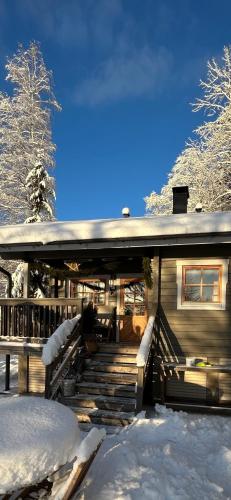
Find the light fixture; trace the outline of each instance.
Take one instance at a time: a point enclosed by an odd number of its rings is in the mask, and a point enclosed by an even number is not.
[[[65,265],[72,271],[77,272],[79,271],[79,267],[80,265],[76,262],[65,262]]]

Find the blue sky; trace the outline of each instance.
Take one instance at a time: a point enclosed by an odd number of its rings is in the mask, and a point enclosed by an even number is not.
[[[18,41],[26,45],[32,40],[39,41],[47,67],[53,70],[56,96],[63,109],[61,113],[56,113],[53,120],[53,137],[57,147],[56,159],[57,167],[55,172],[57,187],[57,217],[62,220],[73,219],[119,217],[123,206],[129,206],[133,216],[143,215],[145,211],[143,198],[153,190],[159,191],[177,156],[195,127],[204,120],[204,115],[192,112],[190,105],[200,94],[199,79],[206,76],[206,61],[213,56],[220,57],[224,45],[231,43],[231,0],[135,0],[0,0],[0,67],[1,89],[5,89],[4,74],[5,58],[15,52]]]

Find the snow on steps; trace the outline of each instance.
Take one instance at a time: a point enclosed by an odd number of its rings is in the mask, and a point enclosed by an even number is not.
[[[98,350],[87,363],[86,369],[82,372],[82,380],[76,384],[77,393],[75,396],[62,398],[62,402],[70,407],[75,413],[81,425],[89,426],[97,424],[101,425],[114,427],[127,425],[131,423],[135,414],[136,402],[136,388],[137,376],[136,357],[138,346],[129,344],[98,344]]]

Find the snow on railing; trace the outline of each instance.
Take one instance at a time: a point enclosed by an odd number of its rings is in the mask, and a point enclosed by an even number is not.
[[[146,364],[148,357],[152,340],[152,335],[155,318],[154,316],[150,316],[146,327],[144,332],[138,352],[136,359],[137,367],[144,367]]]
[[[51,364],[59,353],[60,349],[67,341],[68,336],[70,335],[74,328],[81,318],[81,314],[80,314],[71,319],[65,320],[55,331],[51,336],[46,343],[43,348],[42,357],[43,364],[46,366]]]

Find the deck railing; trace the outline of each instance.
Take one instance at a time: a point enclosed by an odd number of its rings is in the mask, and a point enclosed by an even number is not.
[[[55,358],[50,364],[46,366],[45,383],[45,398],[50,399],[57,399],[62,386],[63,381],[68,375],[74,361],[75,366],[74,367],[75,375],[77,374],[81,367],[78,362],[79,361],[77,352],[80,345],[82,339],[81,330],[81,321],[80,319],[73,329],[73,330],[69,336],[67,341],[64,346],[62,346],[58,354]]]
[[[8,338],[12,340],[16,338],[27,339],[36,339],[37,341],[48,338],[54,331],[64,320],[73,318],[73,317],[82,312],[82,301],[77,299],[59,299],[55,298],[33,299],[24,299],[26,298],[14,299],[8,298],[6,299],[0,299],[0,338]]]

